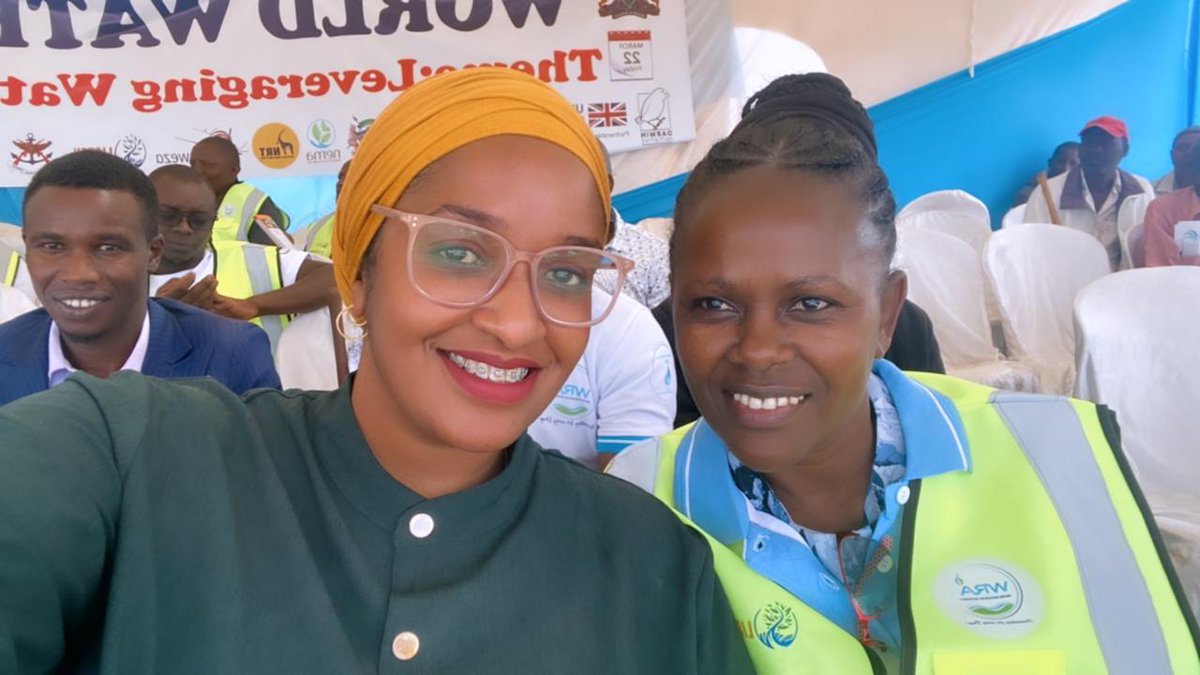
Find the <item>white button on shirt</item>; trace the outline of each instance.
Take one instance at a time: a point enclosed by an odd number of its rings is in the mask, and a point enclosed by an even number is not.
[[[433,532],[435,525],[433,518],[427,514],[423,513],[418,513],[411,518],[409,524],[409,531],[415,537],[421,539],[428,537]]]
[[[69,375],[77,370],[69,361],[63,351],[61,341],[61,334],[56,324],[52,321],[50,326],[48,338],[48,386],[52,388],[63,382]],[[141,372],[147,352],[150,328],[149,323],[149,313],[147,312],[142,325],[141,331],[132,351],[120,369]]]
[[[407,631],[398,634],[394,639],[392,645],[393,654],[398,660],[405,661],[410,660],[416,656],[420,647],[420,642],[418,636],[414,633]]]

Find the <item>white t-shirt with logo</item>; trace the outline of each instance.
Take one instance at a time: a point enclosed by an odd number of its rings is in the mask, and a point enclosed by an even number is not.
[[[532,438],[545,448],[554,450],[594,468],[599,467],[599,453],[614,454],[637,441],[671,432],[676,408],[676,378],[672,352],[664,334],[648,309],[627,295],[621,294],[612,312],[603,322],[593,327],[584,354],[554,400],[528,430]],[[593,288],[595,302],[606,302],[612,297],[600,288]]]

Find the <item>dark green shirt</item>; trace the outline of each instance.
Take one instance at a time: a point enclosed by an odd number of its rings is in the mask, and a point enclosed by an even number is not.
[[[100,673],[545,673],[596,674],[748,673],[752,670],[712,568],[711,554],[701,538],[640,489],[544,452],[525,436],[516,443],[505,471],[479,488],[432,500],[424,499],[390,477],[373,457],[354,420],[348,386],[331,393],[255,391],[240,399],[215,383],[199,380],[166,382],[122,372],[104,381],[77,374],[55,389],[0,408],[0,673],[42,673],[63,662],[68,670],[97,667]],[[415,634],[420,646],[409,661],[393,655],[393,640],[402,633]]]

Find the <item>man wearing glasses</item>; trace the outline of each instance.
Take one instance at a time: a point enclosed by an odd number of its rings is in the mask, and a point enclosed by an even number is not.
[[[267,339],[261,330],[168,300],[146,300],[149,273],[157,266],[163,246],[157,223],[157,205],[152,184],[141,172],[123,160],[103,152],[85,150],[53,160],[34,176],[25,194],[23,210],[26,267],[38,300],[44,306],[0,325],[0,405],[58,385],[77,370],[102,378],[124,369],[164,378],[211,376],[237,393],[260,387],[280,387]]]
[[[175,299],[232,318],[254,322],[267,330],[273,349],[290,316],[330,305],[336,295],[332,265],[310,258],[305,252],[230,240],[213,241],[211,236],[217,208],[216,195],[202,174],[184,165],[169,165],[156,170],[149,175],[158,196],[158,226],[164,242],[161,263],[150,279],[150,294]]]

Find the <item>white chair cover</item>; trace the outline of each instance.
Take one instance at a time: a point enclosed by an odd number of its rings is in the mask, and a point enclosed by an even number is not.
[[[984,267],[995,291],[1010,357],[1031,367],[1037,372],[1041,391],[1046,393],[1063,394],[1071,391],[1074,381],[1074,328],[1072,316],[1073,302],[1079,291],[1093,281],[1109,273],[1109,263],[1105,248],[1092,236],[1066,227],[1026,222],[994,232],[985,250]]]
[[[955,211],[929,210],[911,213],[897,218],[896,229],[920,228],[934,230],[955,237],[968,244],[976,253],[976,257],[981,257],[984,248],[992,232],[987,221],[970,214]]]
[[[1126,199],[1122,204],[1118,214],[1118,234],[1122,249],[1122,258],[1121,269],[1129,269],[1142,266],[1141,264],[1135,264],[1135,255],[1131,245],[1130,234],[1136,229],[1140,229],[1143,225],[1145,214],[1149,204],[1154,198],[1154,194],[1137,194]]]
[[[1024,216],[1026,208],[1026,204],[1021,204],[1010,209],[1005,215],[1002,220],[1001,227],[1007,227],[1013,224],[1024,222]]]
[[[970,245],[976,253],[977,259],[981,259],[987,242],[992,232],[988,220],[978,218],[978,213],[969,213],[965,211],[929,210],[920,210],[897,218],[896,224],[898,231],[914,228],[930,229],[950,235]],[[1000,319],[998,306],[991,288],[985,282],[984,287],[985,306],[989,323],[998,323]]]
[[[1200,396],[1200,321],[1195,298],[1200,297],[1200,269],[1189,265],[1128,270],[1098,280],[1083,290],[1075,301],[1078,376],[1075,395],[1107,405],[1115,411],[1121,428],[1122,444],[1162,530],[1193,607],[1200,607],[1200,462],[1196,457],[1200,439],[1200,415],[1196,414]]]
[[[23,292],[12,287],[0,284],[0,324],[20,315],[33,310],[36,306]]]
[[[960,213],[974,218],[986,224],[990,228],[991,217],[986,205],[981,201],[967,192],[960,190],[941,190],[922,195],[905,206],[896,216],[900,218],[922,211],[948,211]]]
[[[978,256],[972,248],[955,237],[930,229],[916,227],[901,229],[898,244],[898,264],[908,274],[909,286],[908,297],[930,315],[943,359],[950,374],[999,388],[1034,392],[1037,378],[1030,369],[1010,361],[1004,361],[991,340],[991,331],[984,303],[984,280]]]
[[[16,251],[23,256],[25,251],[25,245],[22,236],[22,230],[18,225],[0,222],[0,246],[7,246]]]
[[[276,366],[284,389],[332,390],[338,387],[335,351],[330,314],[327,309],[319,309],[299,315],[292,320],[280,335],[275,356]]]

